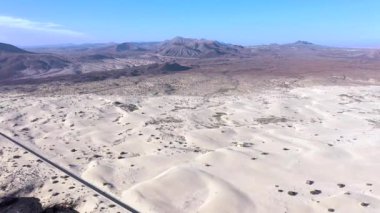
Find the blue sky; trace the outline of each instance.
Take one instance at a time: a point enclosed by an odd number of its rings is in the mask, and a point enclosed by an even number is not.
[[[233,43],[247,45],[274,43],[285,43],[300,40],[305,40],[321,44],[337,46],[368,47],[380,47],[380,1],[376,0],[265,0],[258,1],[252,0],[117,0],[66,0],[62,1],[48,0],[2,0],[0,8],[0,41],[22,46],[53,44],[106,42],[143,41],[159,41],[178,36],[213,39]]]

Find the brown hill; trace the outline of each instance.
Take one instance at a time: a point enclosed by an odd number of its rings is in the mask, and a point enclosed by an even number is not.
[[[11,45],[2,43],[0,46],[0,79],[19,78],[42,74],[46,73],[54,69],[62,69],[68,66],[70,62],[60,57],[48,54],[38,54],[29,52]]]
[[[1,43],[0,44],[0,53],[31,53],[27,51],[19,48],[15,46],[9,44]]]

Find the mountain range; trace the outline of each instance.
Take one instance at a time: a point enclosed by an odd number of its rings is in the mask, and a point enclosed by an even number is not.
[[[0,81],[18,79],[38,78],[67,75],[75,75],[93,72],[108,72],[118,70],[130,69],[134,67],[145,66],[155,64],[165,64],[166,69],[169,64],[174,64],[171,71],[176,71],[175,67],[183,66],[187,68],[196,67],[200,64],[204,64],[204,61],[220,61],[217,63],[222,63],[232,59],[237,60],[237,59],[258,60],[258,62],[272,60],[273,64],[276,60],[301,61],[306,59],[311,60],[327,61],[333,59],[338,59],[342,60],[353,59],[365,61],[372,60],[376,60],[380,58],[380,51],[376,49],[367,49],[335,48],[318,45],[305,41],[298,41],[294,43],[280,45],[276,44],[252,46],[248,47],[224,43],[211,40],[177,37],[161,42],[132,42],[118,43],[77,45],[58,47],[49,47],[29,48],[25,50],[9,44],[0,43]],[[182,67],[177,71],[183,71]],[[162,73],[166,73],[163,68]]]

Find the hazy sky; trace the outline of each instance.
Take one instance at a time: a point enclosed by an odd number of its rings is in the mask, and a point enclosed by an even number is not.
[[[4,42],[22,46],[29,45],[106,42],[141,41],[156,41],[168,39],[178,35],[188,37],[214,39],[226,42],[248,45],[268,43],[285,43],[300,40],[305,40],[321,44],[339,46],[349,46],[380,47],[380,1],[376,0],[263,0],[259,1],[249,0],[104,0],[0,0],[0,42]]]

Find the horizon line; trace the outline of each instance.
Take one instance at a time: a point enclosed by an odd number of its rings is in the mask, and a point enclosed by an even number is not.
[[[0,43],[9,44],[17,47],[24,48],[55,48],[75,46],[88,45],[104,45],[108,44],[110,45],[114,44],[131,43],[158,43],[173,40],[171,39],[179,38],[199,40],[217,41],[222,43],[241,46],[246,47],[265,46],[272,45],[281,45],[294,44],[298,42],[304,42],[309,43],[312,45],[328,47],[337,48],[341,48],[364,49],[380,49],[380,43],[375,45],[362,45],[364,46],[356,45],[333,45],[316,43],[309,40],[303,39],[299,39],[292,42],[267,42],[248,44],[240,44],[232,42],[227,42],[215,39],[190,37],[176,36],[169,39],[159,40],[149,40],[151,41],[145,40],[142,41],[134,40],[117,42],[119,41],[105,41],[83,42],[70,42],[66,43],[46,44],[25,45],[21,45],[10,43],[0,41]]]

